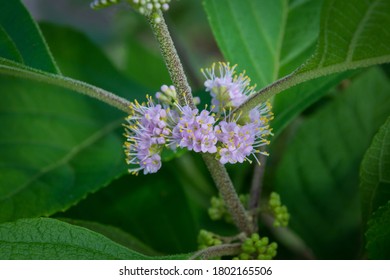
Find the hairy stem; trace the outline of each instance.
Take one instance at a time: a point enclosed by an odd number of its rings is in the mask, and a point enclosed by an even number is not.
[[[105,90],[81,81],[75,80],[61,75],[53,74],[45,72],[14,63],[9,63],[9,65],[4,65],[0,64],[0,73],[12,76],[19,77],[36,81],[42,82],[53,85],[72,90],[89,96],[104,102],[118,109],[127,113],[129,112],[128,107],[129,109],[130,102],[125,99]]]
[[[234,222],[237,227],[243,232],[249,235],[253,232],[253,228],[251,219],[240,201],[238,196],[234,188],[226,169],[220,162],[216,160],[212,154],[204,153],[203,158],[217,186],[222,198],[225,202],[230,214],[231,214]]]
[[[170,76],[175,87],[178,93],[179,99],[179,103],[183,106],[188,105],[194,109],[193,99],[190,86],[189,85],[181,61],[179,57],[161,11],[159,11],[159,17],[161,21],[157,23],[154,19],[153,15],[149,15],[148,19],[155,36],[159,44],[162,55],[169,72]]]
[[[196,259],[202,259],[204,260],[218,257],[227,256],[231,256],[238,255],[241,251],[241,244],[222,244],[224,245],[219,245],[207,248],[200,251],[199,251],[189,258],[193,260]]]
[[[160,21],[156,22],[152,14],[148,18],[150,24],[153,32],[160,46],[160,49],[175,87],[179,94],[179,102],[181,106],[188,105],[194,109],[193,97],[182,65],[171,37],[163,16],[161,12],[159,12]],[[221,195],[225,202],[229,211],[232,216],[236,226],[238,227],[240,231],[250,234],[253,232],[252,222],[251,221],[239,199],[228,174],[224,166],[210,154],[206,153],[203,154],[203,158]]]

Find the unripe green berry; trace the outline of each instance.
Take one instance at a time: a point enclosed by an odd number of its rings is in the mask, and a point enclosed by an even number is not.
[[[256,241],[257,241],[261,238],[260,237],[257,233],[253,233],[251,236],[251,240]]]
[[[264,238],[260,238],[262,239],[260,240],[264,246],[268,245],[269,241],[268,237],[262,237]]]
[[[247,260],[251,259],[250,255],[246,253],[241,253],[239,256],[240,259],[243,260]]]

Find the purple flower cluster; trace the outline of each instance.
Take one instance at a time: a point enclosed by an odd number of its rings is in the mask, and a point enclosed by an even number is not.
[[[220,143],[219,156],[221,164],[230,163],[234,164],[238,162],[241,163],[246,160],[250,161],[249,156],[254,154],[254,158],[257,160],[256,154],[259,153],[265,154],[256,148],[270,143],[264,138],[270,134],[270,131],[265,123],[269,121],[266,119],[254,118],[260,115],[256,107],[250,113],[250,122],[243,125],[239,124],[235,121],[230,121],[228,122],[224,120],[220,122],[215,128],[216,135]]]
[[[130,108],[132,112],[126,119],[128,123],[125,127],[127,140],[125,143],[125,151],[127,158],[127,163],[131,165],[137,165],[137,167],[129,169],[129,173],[137,174],[141,169],[145,174],[157,172],[161,167],[161,158],[160,154],[166,142],[166,137],[171,134],[170,119],[173,118],[169,110],[165,109],[159,104],[156,105],[150,98],[147,104],[132,103]]]
[[[172,135],[172,142],[176,147],[187,148],[188,150],[192,150],[196,152],[211,153],[217,152],[217,146],[216,148],[217,138],[214,132],[215,117],[211,116],[209,111],[204,110],[198,115],[199,109],[192,109],[188,106],[182,107],[178,106],[181,116],[176,126],[174,127]]]
[[[157,172],[161,167],[161,152],[167,148],[175,151],[180,148],[200,153],[212,153],[222,164],[249,161],[251,155],[258,161],[257,154],[267,154],[258,149],[262,146],[270,143],[266,138],[272,133],[268,123],[273,117],[270,103],[266,102],[251,110],[246,116],[230,114],[226,116],[226,112],[239,106],[253,93],[253,88],[249,86],[251,80],[243,74],[235,75],[235,66],[231,67],[227,64],[220,62],[218,74],[216,74],[215,65],[203,72],[207,79],[205,83],[206,91],[209,91],[212,97],[212,111],[205,109],[200,111],[187,105],[183,107],[177,103],[177,96],[176,89],[172,86],[162,86],[161,91],[156,94],[159,104],[154,103],[152,98],[148,98],[148,102],[144,104],[134,103],[130,106],[131,114],[127,117],[125,150],[127,161],[133,167],[128,170],[135,174],[142,170],[144,174]]]

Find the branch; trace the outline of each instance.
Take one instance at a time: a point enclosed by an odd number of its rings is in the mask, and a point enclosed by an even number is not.
[[[181,106],[189,105],[191,108],[195,108],[193,101],[193,97],[182,65],[171,37],[167,26],[161,11],[160,10],[158,16],[161,20],[156,22],[153,15],[148,16],[148,19],[153,32],[160,46],[160,49],[174,85],[179,94],[179,102]],[[206,153],[203,154],[203,158],[221,195],[225,202],[229,211],[232,216],[236,226],[242,231],[250,235],[253,231],[252,223],[243,206],[240,201],[229,176],[224,166],[210,154]]]
[[[25,66],[17,63],[0,60],[0,63],[4,62],[9,65],[0,64],[0,73],[3,74],[32,80],[42,82],[53,85],[72,90],[76,92],[84,94],[104,102],[122,111],[127,113],[129,112],[128,107],[129,109],[130,102],[125,99],[105,90],[89,84],[84,82],[73,79],[60,75],[49,73]]]

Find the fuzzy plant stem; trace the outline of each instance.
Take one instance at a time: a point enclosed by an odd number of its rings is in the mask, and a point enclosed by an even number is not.
[[[3,74],[21,78],[28,79],[53,85],[57,86],[77,92],[99,100],[116,108],[124,112],[129,113],[129,108],[130,102],[123,98],[101,88],[91,85],[87,83],[70,78],[60,75],[45,72],[22,65],[4,60],[0,59],[0,63],[8,63],[9,65],[0,65],[0,74]]]
[[[207,248],[200,251],[199,251],[189,258],[193,260],[198,259],[200,259],[204,260],[225,256],[233,256],[238,255],[241,251],[241,244],[221,244],[223,245],[219,245]]]
[[[195,108],[193,101],[193,97],[182,65],[162,13],[158,11],[159,22],[155,21],[155,15],[149,15],[148,19],[153,32],[159,44],[160,48],[162,54],[169,72],[170,76],[179,96],[179,102],[181,106],[189,105],[191,108]],[[239,230],[249,235],[253,232],[253,227],[249,216],[241,203],[228,174],[224,166],[211,155],[212,154],[204,153],[203,158],[226,205],[235,223]]]
[[[159,11],[158,14],[160,21],[156,22],[153,14],[148,17],[148,19],[154,34],[159,44],[162,55],[169,72],[170,76],[175,87],[178,93],[179,101],[181,106],[188,105],[193,108],[195,108],[192,95],[190,86],[189,85],[180,59],[178,55],[171,36],[161,11]]]
[[[227,207],[229,212],[231,215],[235,224],[241,231],[246,233],[248,236],[255,231],[254,230],[252,220],[250,216],[246,211],[241,202],[234,188],[230,178],[227,172],[225,167],[219,161],[214,158],[214,155],[208,153],[202,154],[202,155],[207,167],[210,172],[215,183],[218,188],[219,192]]]

